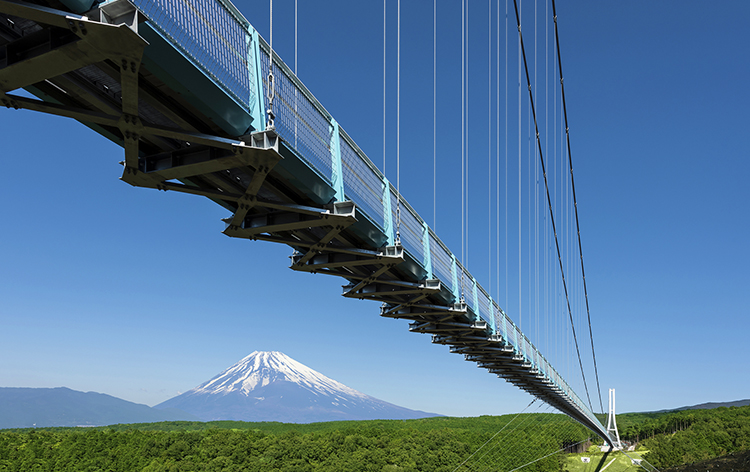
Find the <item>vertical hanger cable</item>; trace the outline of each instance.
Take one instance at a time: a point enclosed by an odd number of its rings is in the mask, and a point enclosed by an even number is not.
[[[384,176],[386,173],[386,0],[383,0],[383,116],[382,114],[383,124],[382,130],[383,136],[383,166],[382,170]],[[386,198],[390,198],[390,193],[389,189],[386,189]],[[386,215],[386,219],[391,216]]]
[[[273,0],[270,0],[269,17],[270,26],[269,43],[269,61],[268,84],[268,103],[266,129],[271,130],[275,129],[274,123],[273,102],[275,94],[275,88],[273,70]]]
[[[437,232],[436,221],[436,6],[437,0],[433,0],[433,230]]]
[[[487,98],[488,110],[488,168],[488,277],[489,275],[488,285],[489,293],[492,293],[492,235],[492,99],[492,7],[491,0],[488,0],[488,94]]]
[[[397,147],[397,207],[396,212],[397,220],[396,241],[396,245],[400,245],[400,228],[401,224],[400,209],[401,196],[400,189],[400,88],[401,50],[400,46],[401,28],[401,0],[398,0],[397,9],[397,137],[396,141]]]
[[[465,81],[466,77],[465,70],[466,66],[465,61],[465,34],[465,30],[466,0],[462,0],[462,27],[461,32],[462,36],[461,77],[461,260],[465,262],[465,191],[464,187],[465,183],[465,117],[466,112],[465,105]],[[464,271],[462,268],[460,280],[460,300],[462,304],[465,300],[464,291]]]

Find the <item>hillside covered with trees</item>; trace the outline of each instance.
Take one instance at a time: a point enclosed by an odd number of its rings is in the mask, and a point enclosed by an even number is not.
[[[618,415],[617,420],[621,439],[638,442],[651,452],[645,458],[657,468],[671,467],[684,464],[690,464],[722,456],[739,451],[750,450],[750,405],[741,407],[724,407],[712,409],[695,409],[670,412],[648,413],[637,413]]]
[[[588,445],[589,432],[563,415],[539,413],[496,417],[460,418],[435,418],[399,421],[360,421],[302,424],[227,422],[169,422],[89,428],[55,428],[0,431],[0,471],[217,471],[452,471],[466,461],[467,470],[476,470],[477,463],[508,470],[527,464],[523,471],[540,472],[560,471],[564,463],[564,454]],[[729,454],[750,451],[750,406],[673,412],[626,414],[618,416],[621,438],[638,442],[648,452],[644,458],[660,469],[696,463]]]
[[[432,418],[423,420],[340,422],[299,425],[294,424],[225,422],[205,423],[176,422],[96,428],[60,428],[45,430],[0,431],[0,471],[64,471],[71,470],[142,471],[389,471],[451,471],[468,459],[477,448],[494,437],[492,446],[470,460],[498,463],[502,461],[520,465],[535,461],[527,470],[536,472],[559,471],[561,461],[560,447],[587,439],[589,432],[562,415],[537,414],[533,415],[469,418]],[[541,451],[554,454],[541,460]]]

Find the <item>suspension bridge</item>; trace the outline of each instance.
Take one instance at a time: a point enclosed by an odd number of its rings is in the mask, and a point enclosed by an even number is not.
[[[75,119],[124,148],[122,180],[134,186],[206,197],[227,210],[225,235],[284,244],[292,248],[292,270],[342,276],[344,297],[379,301],[383,317],[411,320],[410,331],[432,335],[432,340],[508,381],[573,418],[612,445],[612,437],[593,412],[505,311],[399,192],[399,184],[391,183],[234,5],[225,0],[113,0],[101,3],[90,0],[44,0],[34,3],[0,0],[0,103],[7,108],[30,110]],[[12,93],[23,88],[36,98]]]

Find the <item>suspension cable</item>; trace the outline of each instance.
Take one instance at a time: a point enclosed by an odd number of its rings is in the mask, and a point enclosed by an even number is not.
[[[466,11],[465,0],[462,0],[462,27],[461,31],[462,37],[462,54],[461,59],[462,63],[461,74],[461,165],[461,259],[465,262],[465,174],[465,133],[466,129],[465,124],[465,117],[466,113],[465,104],[465,82],[466,76],[465,72],[466,64],[465,56],[466,48],[466,31],[466,21],[465,17]],[[460,300],[462,304],[465,300],[464,291],[464,275],[465,271],[462,266],[460,282]]]
[[[488,109],[488,201],[488,277],[489,275],[488,285],[489,293],[492,294],[492,267],[493,263],[491,255],[492,255],[492,99],[492,10],[492,5],[491,0],[488,0],[488,95],[487,99]]]
[[[571,326],[583,382],[590,408],[593,410],[583,367],[572,314],[568,292],[559,245],[547,179],[537,121],[530,78],[521,28],[521,24],[518,9],[518,1],[514,0],[515,10],[520,43],[526,75],[530,101],[530,106],[534,121],[537,145],[544,178],[550,218],[555,238],[559,263]]]
[[[539,342],[539,281],[538,251],[539,247],[538,242],[539,217],[538,190],[538,166],[535,159],[533,184],[534,186],[534,248],[533,267],[534,283],[533,287],[534,325],[534,338]],[[534,89],[538,91],[537,82],[538,68],[537,64],[538,50],[538,23],[537,19],[538,13],[538,1],[536,0],[534,2]]]
[[[518,226],[518,294],[519,328],[523,329],[522,292],[522,201],[522,111],[521,78],[521,44],[519,40],[518,47]]]
[[[497,300],[501,300],[500,279],[501,281],[500,266],[500,94],[500,4],[498,0],[496,14],[497,15],[496,22],[497,27],[496,34],[496,255],[497,285],[496,292]]]
[[[544,228],[544,293],[545,297],[544,306],[544,317],[546,320],[544,334],[545,344],[544,348],[545,352],[550,352],[550,309],[549,258],[549,225],[545,223]],[[549,160],[549,56],[549,21],[545,21],[544,24],[544,120],[544,135],[548,138],[544,143],[544,150]],[[549,17],[549,2],[544,2],[545,8],[544,15],[545,19]]]
[[[505,301],[509,300],[509,265],[508,254],[509,250],[508,245],[508,156],[508,77],[508,0],[505,0],[505,88],[504,92],[505,98],[505,114],[504,118],[505,128],[504,138],[505,144],[505,229],[505,242],[504,246],[505,252]]]
[[[497,27],[496,34],[496,253],[497,287],[496,292],[497,300],[501,300],[500,279],[501,281],[500,266],[500,4],[498,0],[496,13],[497,17],[496,22]]]
[[[558,61],[558,66],[560,77],[561,92],[564,115],[569,167],[573,200],[574,204],[576,226],[583,284],[588,322],[597,387],[599,398],[601,411],[603,412],[603,406],[593,339],[592,327],[591,322],[583,258],[580,231],[576,194],[573,173],[573,168],[570,147],[569,129],[568,122],[564,90],[563,74],[562,70],[557,20],[555,4],[555,0],[552,0],[553,13]]]
[[[397,205],[396,214],[397,218],[396,241],[396,245],[400,245],[400,228],[401,224],[400,209],[401,196],[400,191],[400,75],[401,63],[400,59],[401,55],[400,41],[401,33],[401,0],[398,0],[397,7],[397,90],[397,159]]]
[[[382,170],[384,175],[386,174],[386,0],[383,0],[383,125],[382,130],[383,136],[383,166]],[[388,197],[386,198],[390,198],[390,190],[386,188]],[[390,218],[390,214],[386,217]]]
[[[466,253],[462,263],[466,269],[468,269],[471,256],[470,245],[470,219],[471,213],[469,210],[470,193],[469,189],[470,175],[470,141],[469,137],[470,133],[470,87],[470,61],[469,57],[470,53],[470,9],[471,1],[467,0],[466,5],[466,54],[465,58],[466,64],[465,74],[466,72],[465,91],[466,96],[465,105],[466,109],[465,122],[466,131],[465,132],[465,154],[466,158],[465,163],[466,167],[465,178],[465,204],[466,208],[465,217]]]
[[[275,93],[275,88],[273,70],[273,0],[269,0],[270,4],[269,14],[270,20],[269,49],[269,62],[268,85],[268,102],[266,130],[271,130],[275,129],[274,121],[273,104]]]
[[[436,220],[436,6],[437,0],[433,0],[433,231],[437,231]]]

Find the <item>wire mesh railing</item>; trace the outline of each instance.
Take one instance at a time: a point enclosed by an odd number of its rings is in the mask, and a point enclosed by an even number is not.
[[[331,118],[319,105],[310,99],[310,94],[302,91],[293,78],[293,73],[275,56],[273,64],[273,70],[275,90],[274,109],[276,130],[280,137],[288,143],[292,144],[300,157],[328,183],[332,183],[332,143],[334,128]],[[261,40],[260,59],[264,93],[264,109],[268,109],[268,98],[269,50],[267,45]]]
[[[383,197],[385,188],[385,184],[374,168],[371,162],[349,137],[341,129],[340,134],[340,148],[342,163],[345,194],[350,197],[380,230],[384,230],[385,207]]]
[[[429,245],[431,253],[431,259],[432,263],[433,275],[437,277],[444,285],[452,290],[453,286],[452,259],[450,253],[436,236],[430,231],[429,234]]]
[[[153,26],[202,71],[211,78],[229,95],[240,104],[250,108],[256,105],[257,93],[252,85],[255,83],[254,51],[250,44],[249,23],[236,12],[229,8],[222,2],[215,0],[133,0],[134,4]]]

